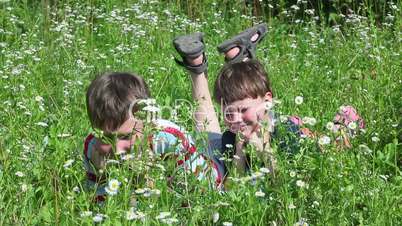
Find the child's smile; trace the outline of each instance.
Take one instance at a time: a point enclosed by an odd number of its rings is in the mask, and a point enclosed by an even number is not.
[[[226,125],[232,133],[241,133],[245,138],[249,138],[253,132],[255,132],[259,129],[261,120],[267,118],[266,111],[266,103],[271,100],[264,97],[260,97],[256,98],[247,98],[242,100],[236,101],[224,107],[224,120]]]

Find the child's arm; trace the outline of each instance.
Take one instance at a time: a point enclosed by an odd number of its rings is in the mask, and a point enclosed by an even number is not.
[[[101,144],[98,139],[95,138],[96,140],[95,144],[93,146],[92,151],[90,154],[90,160],[93,165],[96,169],[97,170],[104,169],[106,164],[106,159],[109,154],[110,154],[111,150],[111,149],[108,151],[103,151],[100,147]]]
[[[276,160],[274,154],[270,145],[270,133],[267,131],[265,131],[265,134],[262,134],[258,135],[257,132],[252,133],[251,138],[250,136],[249,143],[252,145],[256,148],[256,153],[258,158],[262,160],[266,166],[267,167],[269,168],[272,173],[274,173],[276,166]]]
[[[244,151],[243,152],[246,143],[242,140],[236,142],[236,149],[235,147],[236,152],[234,158],[233,156],[233,161],[235,166],[237,170],[240,174],[244,174],[247,166],[247,159],[245,154]]]

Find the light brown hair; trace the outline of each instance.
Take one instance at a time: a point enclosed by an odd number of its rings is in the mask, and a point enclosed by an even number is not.
[[[92,81],[87,90],[86,97],[87,112],[91,123],[94,128],[100,129],[106,132],[111,132],[117,130],[129,117],[132,104],[137,100],[149,98],[150,94],[148,87],[143,78],[134,74],[123,72],[113,72],[109,73],[105,73],[98,76]]]
[[[272,93],[271,86],[267,73],[262,65],[259,61],[255,60],[247,60],[249,61],[234,63],[229,63],[224,66],[220,72],[215,82],[214,93],[215,99],[219,104],[222,100],[225,105],[235,102],[233,101],[241,100],[247,98],[253,98],[262,97],[268,92]]]

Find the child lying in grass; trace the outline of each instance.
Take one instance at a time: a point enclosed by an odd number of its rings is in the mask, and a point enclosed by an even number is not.
[[[105,171],[107,160],[120,155],[122,156],[129,153],[140,153],[138,149],[144,148],[134,144],[144,143],[148,142],[149,148],[146,147],[147,150],[151,149],[155,154],[162,156],[168,152],[173,152],[177,162],[177,166],[194,173],[198,179],[212,178],[219,188],[222,178],[222,166],[211,160],[210,156],[206,151],[205,153],[195,147],[192,138],[174,123],[164,120],[157,120],[149,123],[141,117],[141,103],[150,97],[150,93],[147,85],[144,80],[140,76],[129,73],[123,73],[116,72],[103,74],[92,81],[87,91],[86,99],[88,114],[92,127],[99,132],[93,134],[89,134],[85,140],[84,151],[84,164],[86,169],[87,181],[90,186],[97,186],[96,196],[96,200],[103,201],[107,192],[105,183],[107,179],[101,171]],[[148,126],[159,130],[150,134],[144,133]]]
[[[177,63],[187,69],[191,77],[193,98],[199,103],[195,115],[198,130],[207,132],[221,139],[221,148],[217,150],[222,154],[228,154],[233,160],[238,171],[243,172],[249,167],[248,159],[244,150],[247,145],[252,145],[257,149],[257,154],[274,173],[275,160],[272,150],[272,144],[276,143],[280,150],[295,153],[299,146],[298,141],[302,135],[313,136],[311,132],[305,129],[300,129],[301,124],[291,117],[282,126],[272,110],[273,102],[273,94],[269,77],[262,64],[254,58],[257,44],[263,39],[267,31],[266,24],[260,24],[246,30],[218,46],[218,51],[224,54],[226,63],[219,73],[215,82],[214,93],[215,101],[221,105],[226,130],[222,135],[217,116],[214,109],[209,90],[207,78],[207,60],[202,33],[195,33],[176,37],[173,41],[174,47],[182,57],[181,61],[176,59]],[[341,119],[350,116],[342,114],[337,123],[345,125]],[[358,116],[351,121],[360,120]],[[280,125],[285,130],[279,130]]]

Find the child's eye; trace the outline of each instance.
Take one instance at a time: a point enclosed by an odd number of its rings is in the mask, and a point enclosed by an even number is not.
[[[131,140],[132,134],[121,134],[123,135],[119,135],[118,138],[120,140]]]
[[[241,111],[242,114],[246,113],[248,110],[248,108],[242,108]]]
[[[233,119],[233,115],[235,114],[231,113],[226,113],[225,115],[227,120],[232,120]]]

